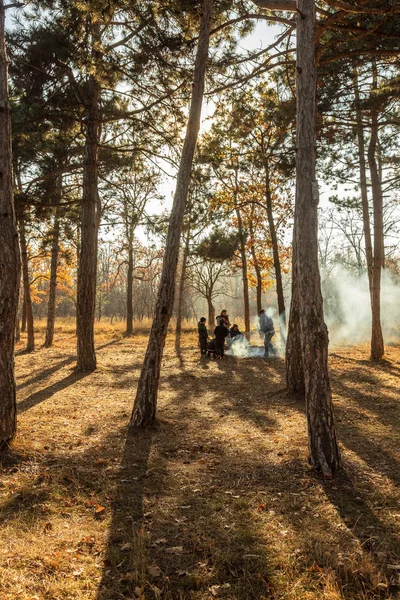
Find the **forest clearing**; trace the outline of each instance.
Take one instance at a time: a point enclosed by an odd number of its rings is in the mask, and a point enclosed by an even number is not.
[[[0,2],[0,600],[400,600],[399,404],[400,341],[400,0],[23,0]]]
[[[54,347],[22,355],[23,341],[17,348],[18,437],[11,451],[2,456],[0,597],[5,600],[117,599],[121,598],[172,599],[349,599],[398,598],[400,589],[399,394],[400,347],[388,346],[385,362],[369,362],[367,345],[331,349],[330,364],[338,437],[343,457],[343,471],[332,481],[323,481],[307,464],[307,433],[304,402],[292,399],[285,394],[284,360],[227,357],[221,362],[200,359],[194,330],[186,331],[181,362],[176,356],[172,338],[168,336],[161,377],[157,426],[128,435],[127,426],[147,339],[146,331],[124,339],[121,326],[96,325],[98,369],[86,375],[73,372],[76,351],[73,327],[59,325]],[[39,343],[44,336],[44,325],[38,324]]]

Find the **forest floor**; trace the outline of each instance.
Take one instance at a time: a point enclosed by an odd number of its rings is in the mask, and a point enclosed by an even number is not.
[[[399,437],[400,347],[388,346],[386,360],[376,364],[369,362],[367,345],[331,349],[330,362],[337,426],[344,468],[333,481],[324,481],[308,466],[306,422],[303,404],[286,396],[284,389],[284,362],[280,359],[236,359],[229,356],[222,361],[200,360],[194,333],[184,335],[182,361],[175,356],[172,336],[167,342],[162,368],[157,426],[132,436],[127,428],[147,339],[146,331],[125,340],[121,327],[99,327],[97,334],[98,370],[86,376],[74,373],[75,343],[72,328],[59,328],[53,349],[41,348],[43,330],[39,331],[38,350],[26,355],[20,342],[16,359],[19,413],[17,438],[11,450],[1,457],[0,508],[0,600],[100,600],[141,599],[235,600],[400,599],[400,451]]]

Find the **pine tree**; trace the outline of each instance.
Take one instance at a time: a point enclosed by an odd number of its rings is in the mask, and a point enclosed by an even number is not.
[[[20,260],[18,244],[18,238],[13,199],[13,188],[10,110],[8,92],[8,62],[4,31],[5,17],[5,9],[3,0],[0,3],[0,139],[0,213],[2,221],[0,231],[0,329],[2,333],[0,340],[0,450],[8,446],[14,438],[16,433],[16,392],[14,374],[14,339],[18,302],[20,267]]]
[[[169,227],[164,259],[163,268],[155,313],[145,358],[138,385],[134,406],[130,423],[130,427],[144,427],[152,424],[155,420],[158,388],[162,356],[166,338],[168,324],[172,313],[175,288],[175,278],[179,253],[180,238],[190,181],[193,160],[200,123],[201,110],[204,92],[206,70],[213,9],[213,0],[203,0],[201,10],[201,22],[193,80],[192,96],[186,132],[177,179],[176,189]]]

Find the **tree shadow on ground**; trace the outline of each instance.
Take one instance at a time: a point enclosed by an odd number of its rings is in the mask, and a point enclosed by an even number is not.
[[[23,400],[17,403],[17,409],[18,415],[47,400],[57,393],[76,383],[91,374],[89,373],[77,373],[73,370],[69,375],[47,387],[32,394]]]
[[[358,466],[347,462],[344,469],[331,481],[324,481],[301,461],[283,461],[280,465],[256,467],[253,477],[255,487],[261,484],[267,493],[265,510],[273,511],[282,525],[290,547],[290,538],[294,538],[297,568],[320,579],[321,596],[324,581],[328,578],[332,586],[341,591],[345,599],[374,598],[395,598],[400,589],[400,581],[395,572],[390,570],[389,564],[398,564],[400,553],[400,538],[398,529],[390,527],[379,515],[379,505],[385,502],[385,492],[380,493],[364,482]],[[327,497],[333,509],[328,510]]]
[[[296,402],[290,398],[277,395],[283,390],[280,381],[283,361],[266,361],[258,359],[236,359],[229,356],[228,360],[217,361],[218,374],[210,370],[199,380],[195,375],[178,373],[168,376],[167,380],[173,389],[179,392],[173,404],[178,405],[193,393],[201,402],[204,389],[209,394],[213,394],[213,399],[208,401],[209,406],[219,412],[221,418],[229,413],[236,414],[241,418],[251,421],[261,429],[266,431],[276,427],[276,419],[268,415],[268,409],[273,402],[288,406],[295,406]],[[253,390],[265,382],[265,377],[273,377],[278,380],[273,386],[262,394],[263,403],[260,402],[260,394],[254,395]],[[235,375],[234,381],[226,381],[225,374]]]
[[[363,359],[359,359],[346,355],[341,355],[335,352],[329,354],[330,358],[338,359],[346,362],[355,363],[359,365],[363,365],[374,371],[380,372],[385,371],[392,371],[395,373],[400,373],[400,367],[396,366],[389,360],[384,358],[379,360]]]
[[[324,482],[324,489],[327,496],[350,533],[358,542],[359,549],[358,554],[361,559],[360,552],[364,552],[364,557],[360,561],[358,583],[359,587],[374,590],[376,597],[397,598],[400,593],[400,577],[397,570],[392,570],[391,565],[398,565],[400,560],[400,533],[395,523],[391,524],[390,520],[384,521],[381,515],[383,510],[390,508],[390,504],[394,502],[393,509],[398,510],[398,499],[393,499],[384,486],[379,490],[371,483],[367,484],[359,467],[345,460],[344,467],[333,482]],[[354,580],[354,573],[358,571],[352,568],[350,579]],[[343,571],[344,563],[341,559],[340,566]],[[347,574],[345,581],[349,583]]]
[[[17,385],[17,391],[18,391],[28,386],[36,384],[49,377],[56,372],[64,367],[69,365],[77,359],[74,355],[70,357],[56,363],[48,368],[38,370],[37,374],[22,383]]]
[[[335,409],[339,437],[343,444],[355,453],[373,469],[390,478],[397,485],[400,481],[400,462],[396,457],[400,427],[400,423],[398,415],[398,402],[389,394],[385,394],[385,387],[379,383],[375,384],[371,377],[364,383],[364,377],[351,370],[347,372],[342,372],[340,378],[334,377],[332,383],[333,391],[344,400],[344,404],[340,402],[336,404]],[[376,418],[376,426],[372,433],[370,428],[371,412]]]
[[[41,382],[43,380],[49,377],[58,371],[76,361],[76,353],[66,357],[62,360],[44,369],[43,368],[37,369],[34,371],[30,370],[29,374],[31,378],[28,378],[24,381],[16,386],[17,392],[24,388]],[[113,340],[97,347],[96,350],[97,352],[110,346],[116,344],[121,340]],[[49,361],[52,361],[52,356],[50,353],[49,357]],[[48,350],[46,349],[43,347],[44,350]],[[18,354],[16,352],[16,357]]]
[[[345,598],[375,597],[394,598],[393,594],[398,593],[400,581],[395,571],[391,571],[387,564],[399,564],[400,537],[396,527],[391,528],[387,521],[387,513],[383,519],[379,517],[379,504],[393,503],[393,509],[398,510],[397,499],[386,488],[380,495],[372,478],[367,485],[361,485],[357,479],[365,480],[365,475],[360,463],[352,465],[353,473],[351,477],[342,471],[332,483],[321,481],[303,464],[295,462],[282,464],[278,473],[276,467],[270,465],[262,467],[253,464],[252,471],[259,469],[264,489],[278,496],[282,518],[296,533],[296,539],[303,547],[305,568],[324,574],[331,573],[340,589],[347,590]],[[265,408],[258,398],[248,394],[243,398],[247,385],[248,375],[256,388],[262,382],[258,379],[268,373],[260,373],[256,365],[247,364],[247,378],[240,379],[241,363],[232,365],[226,364],[226,368],[239,375],[235,388],[237,393],[227,397],[221,389],[221,383],[215,375],[207,379],[205,387],[215,395],[215,399],[208,403],[218,410],[234,411],[241,419],[251,421],[267,431],[276,427],[276,420],[265,417]],[[341,422],[338,427],[341,442],[368,463],[379,477],[388,476],[398,482],[398,463],[382,445],[370,439],[362,429],[362,421],[349,424]],[[299,472],[304,480],[324,490],[341,518],[342,523],[334,524],[322,517],[318,510],[304,523],[304,509],[310,513],[299,493],[303,493],[299,484]],[[267,390],[263,400],[270,404],[275,402],[304,413],[305,406],[289,398]],[[193,392],[194,382],[181,380],[181,387],[174,385],[180,392],[175,401],[178,405]],[[372,402],[372,398],[363,399],[361,393],[355,397],[341,381],[340,385],[334,382],[335,391],[341,386],[340,393],[354,401]],[[336,410],[340,421],[349,416],[349,407],[344,408],[339,406]],[[227,480],[225,473],[220,475],[222,482]],[[352,411],[357,418],[361,417],[356,411]],[[278,371],[282,376],[282,370],[278,364]]]
[[[214,585],[219,597],[234,597],[242,600],[270,598],[271,583],[270,578],[271,567],[267,552],[253,520],[250,507],[231,491],[228,497],[220,485],[223,471],[226,485],[231,485],[229,460],[224,459],[225,451],[217,439],[212,444],[205,442],[203,432],[210,424],[197,415],[196,433],[191,430],[196,409],[181,407],[182,411],[173,422],[159,421],[157,429],[152,432],[139,432],[128,435],[121,466],[121,475],[113,501],[113,513],[107,546],[103,577],[98,591],[97,600],[111,600],[135,597],[135,590],[146,588],[145,598],[171,600],[196,598],[200,592],[208,596],[210,586]],[[235,505],[239,514],[231,513]],[[220,461],[222,457],[224,467],[221,472]]]
[[[146,576],[147,552],[146,526],[148,522],[145,506],[145,496],[150,493],[154,495],[159,494],[162,488],[162,482],[165,475],[163,461],[152,462],[152,472],[157,471],[157,477],[149,477],[149,459],[155,433],[155,429],[132,431],[128,429],[122,458],[119,470],[118,481],[112,501],[112,520],[109,532],[104,561],[104,570],[98,590],[98,598],[104,600],[112,600],[116,598],[135,597],[134,589],[143,582]],[[149,486],[150,480],[152,485],[150,491]]]
[[[347,475],[326,483],[316,477],[303,460],[287,460],[286,456],[267,455],[264,442],[270,428],[276,429],[281,424],[277,413],[287,409],[304,414],[304,406],[276,393],[283,387],[283,361],[269,361],[261,369],[257,358],[244,361],[229,361],[234,382],[227,379],[225,374],[210,368],[201,378],[187,372],[164,376],[161,386],[168,385],[173,393],[164,397],[159,424],[154,430],[130,434],[113,423],[99,444],[87,451],[41,457],[42,464],[50,467],[66,496],[73,497],[80,491],[106,505],[111,495],[111,523],[97,600],[133,599],[145,584],[145,599],[188,600],[210,597],[213,585],[220,599],[261,600],[294,597],[290,587],[303,580],[313,597],[324,597],[326,580],[334,581],[346,599],[395,598],[396,585],[385,565],[398,562],[398,534],[381,517],[379,508],[391,500],[384,490],[375,490],[360,463],[346,465]],[[261,434],[244,449],[221,439],[221,414],[235,414],[243,425],[243,437],[247,435],[247,424],[255,425]],[[7,505],[8,514],[30,518],[29,509],[47,498],[26,488],[23,492],[22,512],[17,498]],[[114,470],[95,465],[99,458],[112,458],[120,454],[122,435],[127,435],[119,468]],[[207,418],[199,411],[201,403],[209,405],[211,417]],[[350,431],[344,431],[342,442],[349,445]],[[351,424],[352,436],[357,436],[357,424]]]

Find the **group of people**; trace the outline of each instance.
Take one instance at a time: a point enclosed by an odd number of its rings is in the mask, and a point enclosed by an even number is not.
[[[225,351],[225,343],[229,340],[228,346],[244,337],[236,323],[231,326],[226,309],[224,309],[216,319],[217,324],[214,330],[214,338],[209,340],[208,330],[206,324],[206,318],[201,316],[198,326],[199,344],[202,357],[210,357],[215,356],[216,360],[220,360],[224,357]],[[271,352],[276,353],[271,341],[275,333],[272,319],[263,308],[258,314],[259,328],[259,332],[264,340],[264,356],[268,357]]]

